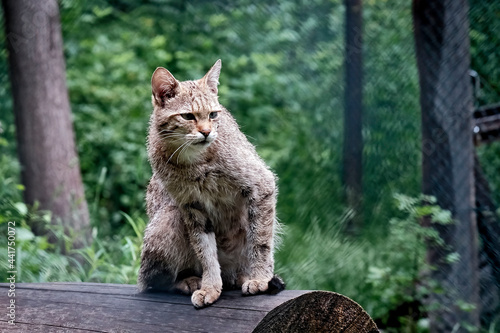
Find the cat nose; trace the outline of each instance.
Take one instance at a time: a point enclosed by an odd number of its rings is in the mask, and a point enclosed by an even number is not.
[[[210,129],[200,129],[199,132],[206,138],[208,137],[211,131]]]

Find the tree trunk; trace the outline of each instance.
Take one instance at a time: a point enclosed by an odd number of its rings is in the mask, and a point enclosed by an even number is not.
[[[466,0],[414,0],[413,5],[417,59],[420,83],[420,102],[422,111],[423,193],[436,197],[439,205],[443,208],[451,211],[454,219],[454,224],[435,226],[446,246],[430,246],[428,253],[428,261],[433,268],[430,279],[439,284],[443,291],[431,294],[430,301],[432,306],[429,312],[431,332],[467,332],[466,325],[479,327],[479,310],[478,238],[474,205],[474,149],[471,135],[472,131],[472,93],[468,73],[470,63],[468,29],[468,6]],[[453,261],[447,260],[453,251],[459,255],[459,260]]]
[[[25,187],[24,198],[27,204],[41,203],[39,208],[49,210],[53,213],[53,222],[60,218],[66,227],[70,227],[76,231],[84,231],[89,225],[89,215],[80,172],[70,112],[70,107],[65,78],[65,66],[58,5],[56,0],[2,0],[6,22],[6,33],[9,55],[10,71],[21,173],[21,180]],[[35,233],[43,233],[40,227],[35,225]],[[51,241],[57,241],[52,236]]]
[[[477,154],[474,154],[475,172],[475,185],[477,216],[477,221],[479,233],[481,241],[480,254],[480,278],[481,322],[484,327],[489,327],[497,319],[496,317],[500,311],[500,222],[495,212],[496,208],[492,198],[491,191],[488,182],[483,173]]]
[[[345,20],[345,77],[346,81],[345,90],[343,158],[343,180],[348,207],[353,210],[354,215],[351,219],[348,228],[352,233],[360,230],[362,218],[361,214],[362,208],[362,153],[363,149],[362,130],[362,74],[363,70],[362,55],[362,0],[345,0],[346,13]]]

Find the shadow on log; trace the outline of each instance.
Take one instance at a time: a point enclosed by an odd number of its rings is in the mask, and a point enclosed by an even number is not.
[[[333,292],[315,291],[290,300],[271,310],[263,319],[254,330],[253,333],[310,332],[322,332],[369,333],[379,332],[376,325],[369,315],[365,312],[361,306],[347,297]]]

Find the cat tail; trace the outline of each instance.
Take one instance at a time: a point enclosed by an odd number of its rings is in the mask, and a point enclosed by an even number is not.
[[[282,278],[279,276],[275,274],[272,279],[268,282],[268,290],[267,292],[272,295],[273,295],[277,294],[285,289],[286,285]]]
[[[137,287],[140,293],[152,291],[170,291],[173,289],[175,278],[175,274],[169,270],[156,263],[146,259],[141,262],[141,265],[138,276]]]

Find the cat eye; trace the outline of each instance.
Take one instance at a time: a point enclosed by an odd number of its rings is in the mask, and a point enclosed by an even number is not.
[[[209,114],[209,118],[211,119],[214,119],[218,117],[218,112],[212,112]]]
[[[190,113],[184,113],[180,114],[181,117],[186,120],[195,120],[195,118],[194,114]]]

